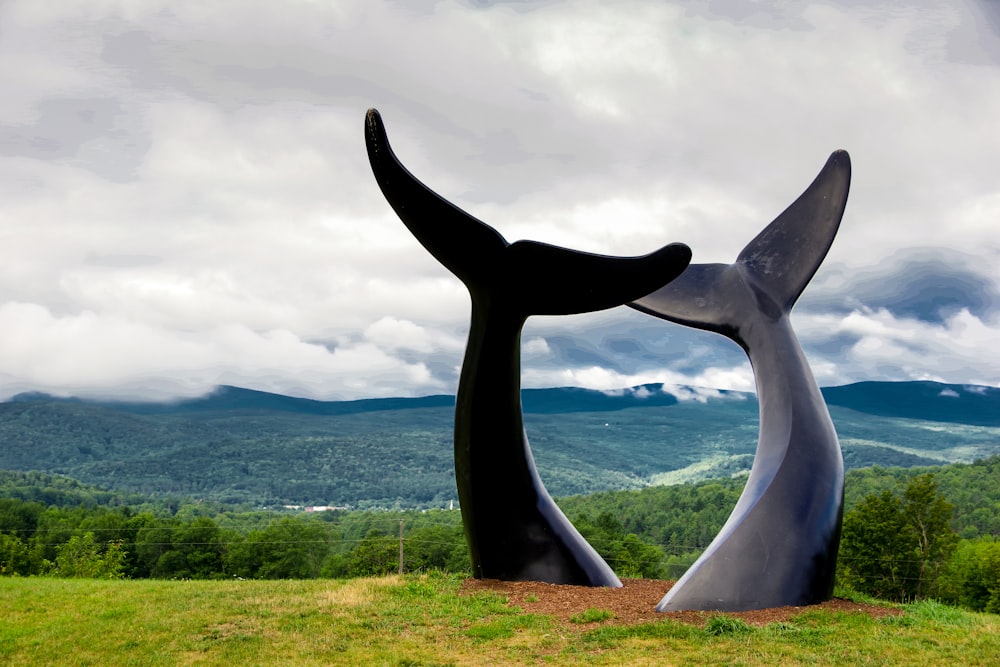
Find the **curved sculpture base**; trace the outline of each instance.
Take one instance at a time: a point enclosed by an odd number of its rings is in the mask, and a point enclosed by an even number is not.
[[[621,258],[589,254],[529,241],[510,244],[494,229],[448,203],[413,177],[393,154],[377,111],[370,110],[366,119],[366,140],[371,166],[381,190],[402,221],[426,249],[468,287],[472,302],[472,321],[458,389],[455,422],[455,458],[458,493],[475,577],[595,586],[622,586],[612,570],[577,532],[548,495],[536,471],[521,415],[519,350],[521,329],[528,315],[580,313],[617,306],[651,292],[679,274],[690,261],[690,249],[677,243],[643,257]]]
[[[658,611],[693,610],[739,611],[779,606],[812,604],[828,599],[832,593],[842,514],[844,470],[840,447],[828,410],[788,319],[790,310],[824,258],[837,231],[846,202],[850,178],[850,163],[846,152],[835,152],[810,187],[785,211],[746,246],[734,264],[693,264],[673,283],[629,305],[663,319],[719,333],[733,339],[747,352],[754,370],[760,413],[760,435],[753,466],[742,496],[717,537],[657,606]]]

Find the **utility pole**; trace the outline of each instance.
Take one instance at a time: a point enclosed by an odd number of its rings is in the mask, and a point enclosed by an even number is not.
[[[398,567],[398,572],[401,576],[403,573],[403,561],[404,557],[403,544],[403,520],[400,520],[399,525],[399,544]]]

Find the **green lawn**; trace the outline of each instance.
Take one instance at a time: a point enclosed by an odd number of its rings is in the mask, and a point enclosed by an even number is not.
[[[635,626],[618,626],[594,612],[592,622],[564,624],[550,617],[523,613],[495,594],[457,595],[461,579],[443,575],[411,575],[369,579],[287,581],[111,581],[0,577],[0,665],[226,665],[382,665],[405,666],[460,665],[834,665],[1000,665],[1000,616],[968,613],[927,601],[904,607],[905,614],[876,620],[866,615],[807,611],[790,621],[755,629],[721,619],[705,628],[665,621]]]

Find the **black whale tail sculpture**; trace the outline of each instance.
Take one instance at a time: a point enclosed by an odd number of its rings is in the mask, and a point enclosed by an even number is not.
[[[842,218],[850,183],[850,159],[845,151],[834,152],[808,190],[745,247],[734,264],[691,265],[676,281],[628,305],[666,320],[719,333],[736,341],[748,353],[755,375],[760,415],[759,440],[752,470],[737,505],[714,541],[658,604],[657,611],[694,610],[734,611],[818,603],[831,597],[840,534],[844,478],[842,454],[828,410],[788,319],[790,310],[826,256]]]
[[[690,249],[674,243],[646,256],[627,258],[594,255],[529,241],[507,242],[497,231],[439,197],[410,174],[392,153],[379,113],[370,109],[366,118],[366,141],[371,166],[382,192],[399,217],[426,249],[468,286],[472,302],[471,326],[457,394],[454,438],[456,481],[475,577],[595,586],[622,586],[614,572],[574,528],[547,493],[537,473],[523,426],[520,395],[520,333],[527,316],[538,314],[557,315],[592,311],[618,306],[652,292],[679,274],[690,262]]]

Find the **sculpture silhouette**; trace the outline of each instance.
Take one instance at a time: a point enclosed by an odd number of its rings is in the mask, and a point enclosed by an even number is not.
[[[657,611],[692,610],[738,611],[788,605],[809,605],[829,599],[832,593],[842,514],[843,490],[843,458],[831,418],[789,321],[789,311],[825,257],[837,231],[846,204],[850,179],[850,161],[846,151],[835,152],[807,191],[745,247],[734,264],[692,264],[675,282],[628,305],[663,319],[725,335],[738,343],[748,354],[755,376],[760,416],[759,442],[750,475],[735,509],[713,542],[658,604]]]
[[[623,258],[594,255],[529,241],[508,244],[497,231],[439,197],[411,175],[393,155],[378,111],[369,110],[366,120],[366,144],[373,173],[387,201],[422,245],[468,287],[472,302],[471,325],[457,393],[454,436],[456,483],[475,577],[509,580],[536,580],[550,583],[618,587],[622,583],[598,554],[573,527],[547,493],[537,473],[523,426],[520,393],[520,332],[529,314],[574,314],[617,306],[653,291],[680,273],[690,261],[690,249],[675,243],[643,257]]]

